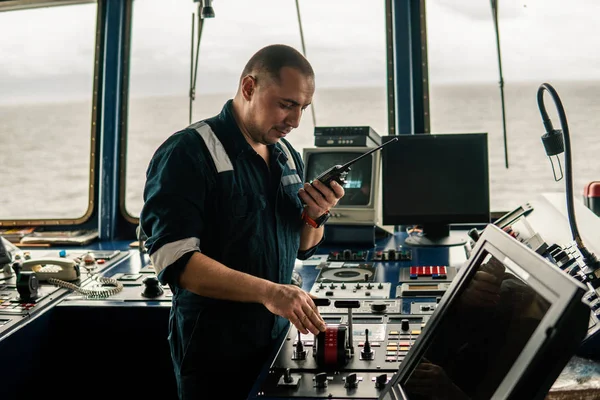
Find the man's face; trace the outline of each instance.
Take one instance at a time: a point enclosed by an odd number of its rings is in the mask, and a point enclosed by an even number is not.
[[[304,110],[310,105],[314,92],[314,79],[305,76],[295,68],[285,67],[280,70],[280,81],[278,82],[267,77],[257,77],[255,89],[251,97],[249,111],[245,125],[251,137],[255,142],[267,145],[275,143],[285,136],[293,129],[298,127]]]

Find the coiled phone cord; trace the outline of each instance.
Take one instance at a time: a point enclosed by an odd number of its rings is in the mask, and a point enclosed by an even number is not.
[[[103,285],[110,285],[113,287],[104,287],[89,289],[82,288],[72,283],[54,278],[48,278],[48,282],[64,288],[70,289],[83,295],[91,299],[105,299],[122,291],[123,287],[122,283],[113,278],[109,278],[100,276],[96,276],[92,278]]]

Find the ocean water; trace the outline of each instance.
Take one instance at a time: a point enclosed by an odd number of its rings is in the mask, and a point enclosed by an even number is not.
[[[91,100],[52,103],[0,105],[0,176],[3,196],[0,202],[0,219],[75,218],[84,214],[89,202],[90,172]],[[505,169],[500,94],[498,85],[433,85],[430,89],[431,133],[487,132],[489,144],[491,206],[493,211],[507,211],[533,198],[542,192],[564,192],[565,181],[554,181],[551,161],[545,154],[540,138],[544,131],[536,101],[538,82],[508,83],[505,88],[509,168]],[[146,168],[155,148],[171,134],[187,126],[189,121],[189,104],[186,96],[164,96],[160,97],[131,98],[129,108],[127,147],[125,162],[126,191],[125,208],[133,216],[138,216],[142,206],[142,194]],[[600,153],[600,82],[551,82],[558,92],[566,111],[572,146],[575,197],[581,199],[585,183],[600,179],[600,164],[597,160]],[[318,89],[314,99],[314,116],[318,126],[370,125],[381,135],[388,134],[386,88]],[[199,94],[193,105],[193,121],[215,115],[232,94]],[[300,125],[287,137],[297,149],[314,146],[312,109],[308,108]],[[560,127],[552,99],[546,94],[545,103],[556,129]],[[559,159],[564,171],[564,160],[553,156],[557,175]]]

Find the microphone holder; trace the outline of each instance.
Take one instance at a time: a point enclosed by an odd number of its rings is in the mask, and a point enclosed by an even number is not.
[[[564,172],[566,188],[566,200],[568,219],[573,239],[577,246],[583,257],[583,261],[588,270],[584,271],[588,280],[595,289],[600,287],[600,277],[596,273],[600,274],[600,262],[595,255],[586,248],[580,235],[575,218],[573,188],[572,167],[571,146],[569,130],[565,111],[557,92],[549,83],[544,83],[538,88],[537,97],[538,106],[546,132],[542,137],[542,141],[547,155],[550,157],[564,152],[565,167]],[[554,129],[551,121],[546,111],[543,98],[545,90],[549,93],[555,104],[558,113],[561,129]],[[562,177],[557,179],[555,173],[555,180],[559,181]]]

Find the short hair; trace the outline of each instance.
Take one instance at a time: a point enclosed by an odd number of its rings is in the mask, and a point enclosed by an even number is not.
[[[284,67],[288,67],[296,69],[306,77],[314,78],[314,71],[308,60],[299,52],[291,46],[280,44],[273,44],[265,47],[256,52],[249,60],[244,68],[240,79],[249,74],[256,73],[264,74],[279,83],[280,81],[280,70]]]

